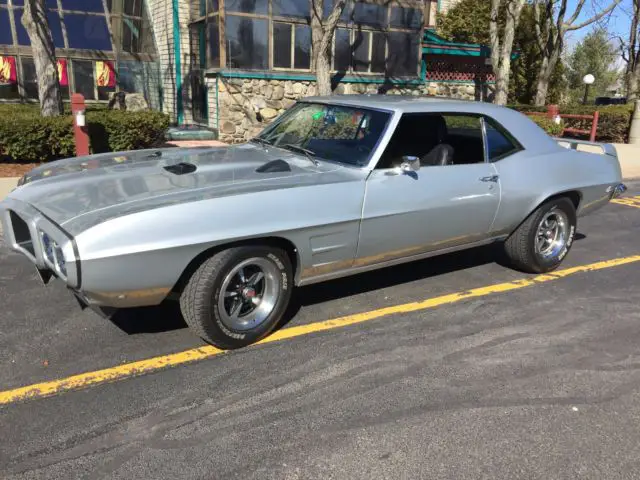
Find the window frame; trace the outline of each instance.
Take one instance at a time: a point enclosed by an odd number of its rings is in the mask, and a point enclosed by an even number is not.
[[[483,132],[483,138],[486,161],[489,163],[495,163],[525,150],[524,146],[518,141],[516,137],[509,132],[503,125],[494,118],[486,114],[482,114]],[[493,129],[497,131],[512,144],[513,148],[509,151],[502,154],[493,159],[490,158],[489,149],[489,143],[487,133],[487,124],[489,124]]]
[[[355,1],[349,0],[337,25],[338,29],[348,30],[349,34],[349,64],[346,70],[337,70],[335,66],[336,34],[332,38],[330,47],[333,55],[330,73],[344,72],[351,75],[362,76],[381,76],[389,72],[389,33],[396,32],[416,36],[416,57],[411,63],[415,65],[415,69],[398,77],[415,78],[419,77],[420,59],[421,55],[420,42],[421,35],[424,30],[425,16],[421,3],[416,0],[397,0],[387,3],[375,0]],[[214,71],[219,69],[244,70],[249,69],[230,66],[229,59],[226,50],[227,46],[226,17],[230,15],[264,20],[268,21],[267,51],[268,55],[267,66],[260,70],[280,72],[294,72],[309,73],[312,69],[311,61],[308,68],[295,68],[295,27],[299,25],[311,26],[309,17],[286,15],[274,12],[273,0],[267,0],[267,13],[248,13],[228,11],[223,2],[218,2],[218,10],[208,10],[210,0],[191,0],[189,26],[202,21],[207,25],[213,21],[219,22],[220,65],[205,64],[204,70]],[[292,38],[291,42],[292,58],[291,67],[276,67],[274,61],[274,26],[277,22],[292,25]],[[357,4],[373,4],[383,9],[384,15],[381,26],[358,23],[353,19]],[[414,9],[422,15],[421,27],[401,26],[391,26],[392,8]],[[354,68],[354,42],[357,31],[368,32],[367,70],[358,70]],[[383,34],[385,63],[382,71],[374,71],[372,67],[374,34]],[[329,12],[333,5],[331,0],[325,0],[325,7],[329,3]],[[313,57],[313,44],[309,46],[311,60]],[[192,46],[191,56],[197,55],[198,47],[194,53]],[[204,3],[204,15],[201,9]],[[208,35],[204,41],[208,44]]]

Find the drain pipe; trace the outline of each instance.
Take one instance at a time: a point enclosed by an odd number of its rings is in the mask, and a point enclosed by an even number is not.
[[[172,0],[173,18],[173,35],[174,51],[176,80],[176,107],[177,121],[178,125],[182,125],[184,122],[184,114],[182,90],[183,90],[182,79],[181,59],[180,36],[179,9],[179,0]]]

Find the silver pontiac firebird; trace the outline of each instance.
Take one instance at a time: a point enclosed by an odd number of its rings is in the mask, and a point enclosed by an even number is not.
[[[485,103],[398,96],[360,95],[304,98],[247,143],[227,147],[182,149],[174,148],[93,155],[52,162],[29,172],[0,206],[0,215],[7,244],[34,263],[45,284],[53,275],[63,281],[84,306],[100,309],[158,305],[166,299],[178,298],[186,323],[203,339],[223,349],[243,347],[268,335],[278,324],[290,302],[292,288],[498,241],[516,269],[535,273],[550,272],[562,262],[573,243],[578,218],[599,209],[625,190],[615,149],[609,144],[589,144],[601,147],[602,155],[577,150],[575,141],[566,149],[522,113]]]

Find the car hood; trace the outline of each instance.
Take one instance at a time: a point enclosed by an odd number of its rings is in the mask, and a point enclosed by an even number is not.
[[[317,166],[305,157],[282,149],[247,143],[226,147],[198,148],[170,148],[94,155],[65,159],[46,164],[31,171],[22,178],[18,187],[9,194],[10,198],[30,204],[61,226],[73,223],[76,231],[117,216],[160,207],[166,205],[202,200],[215,197],[321,183],[339,180],[335,173],[342,168],[338,165],[323,161]]]

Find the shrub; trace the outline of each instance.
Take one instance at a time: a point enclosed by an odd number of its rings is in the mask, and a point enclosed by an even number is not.
[[[5,156],[14,161],[21,162],[45,162],[75,155],[75,144],[72,118],[70,114],[64,116],[44,118],[40,116],[36,105],[0,105],[0,156]],[[88,108],[86,113],[91,153],[151,148],[162,142],[169,123],[169,117],[157,111],[130,112],[97,108]]]
[[[551,136],[557,137],[561,135],[563,131],[564,127],[563,122],[557,123],[546,117],[542,116],[531,116],[530,118]]]
[[[621,105],[598,106],[590,105],[574,105],[560,106],[560,114],[592,115],[597,110],[599,113],[599,119],[596,137],[596,141],[612,143],[626,143],[628,139],[628,134],[633,112],[633,104]],[[564,119],[565,127],[586,130],[591,130],[591,120],[571,119]],[[539,107],[527,105],[510,105],[509,107],[524,113],[531,112],[545,112],[547,107]]]

